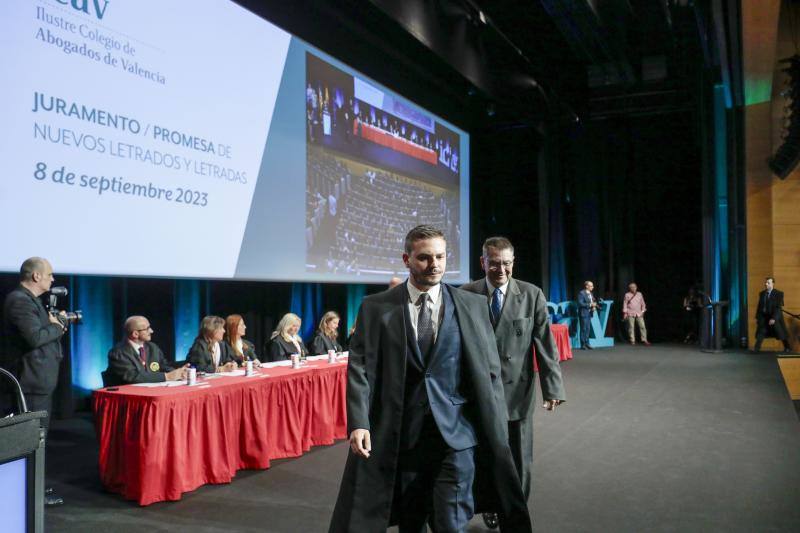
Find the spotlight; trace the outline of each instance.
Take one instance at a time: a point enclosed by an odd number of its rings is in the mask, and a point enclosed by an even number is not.
[[[488,117],[494,117],[496,113],[496,109],[495,108],[494,103],[489,103],[486,108],[486,113]]]

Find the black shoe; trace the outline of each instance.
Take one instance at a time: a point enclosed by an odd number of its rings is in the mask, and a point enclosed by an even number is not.
[[[593,350],[593,347],[589,346],[591,345],[586,345],[586,349],[591,350]]]
[[[483,513],[482,515],[484,523],[488,529],[497,529],[499,525],[499,521],[497,513]]]
[[[63,505],[64,501],[63,498],[51,494],[44,496],[44,506],[56,506]]]

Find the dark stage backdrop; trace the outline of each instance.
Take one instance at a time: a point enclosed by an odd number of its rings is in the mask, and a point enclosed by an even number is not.
[[[682,339],[682,299],[688,288],[702,279],[702,166],[697,117],[685,112],[591,122],[583,128],[571,130],[561,143],[561,154],[566,224],[566,264],[573,299],[586,279],[594,280],[597,295],[615,300],[612,327],[618,331],[621,314],[621,301],[629,282],[636,281],[648,304],[647,323],[651,339],[658,341]]]

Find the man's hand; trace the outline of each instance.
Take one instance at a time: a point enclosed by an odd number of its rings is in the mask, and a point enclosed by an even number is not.
[[[628,316],[627,314],[623,314],[623,320],[625,320],[629,317]]]
[[[188,371],[189,365],[187,364],[182,367],[173,370],[169,372],[165,373],[165,379],[168,381],[172,381],[185,380]]]
[[[556,407],[562,403],[562,400],[554,399],[552,400],[546,400],[543,405],[543,406],[546,410],[551,411],[555,410]]]
[[[770,319],[768,323],[769,323],[770,326],[773,326],[775,323],[776,322],[775,319]]]
[[[62,322],[58,319],[56,315],[52,313],[48,313],[48,318],[50,323],[55,324],[59,326],[64,330],[66,330],[66,328]],[[59,314],[61,314],[65,316],[65,313],[63,311]]]
[[[350,446],[353,453],[364,458],[369,458],[371,450],[370,430],[362,429],[354,429],[350,435]]]

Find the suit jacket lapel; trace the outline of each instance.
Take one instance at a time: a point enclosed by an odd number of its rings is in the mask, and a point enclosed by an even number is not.
[[[124,349],[123,349],[126,354],[134,363],[138,367],[144,368],[147,372],[147,369],[146,365],[143,365],[138,352],[133,348],[130,343],[126,339]],[[148,352],[145,353],[149,356]]]
[[[462,340],[462,354],[464,358],[473,369],[473,371],[485,375],[491,374],[487,355],[483,352],[475,353],[475,347],[484,346],[486,342],[480,332],[483,331],[477,327],[471,314],[464,309],[464,305],[461,301],[459,292],[455,290],[451,292],[451,299],[453,303],[453,316],[458,322]]]
[[[501,310],[500,318],[495,327],[496,332],[501,326],[504,327],[513,323],[513,321],[518,315],[521,302],[521,294],[518,286],[516,282],[513,278],[510,278],[505,301]]]
[[[444,306],[441,320],[438,327],[438,333],[434,344],[431,349],[428,367],[432,367],[438,353],[440,344],[439,340],[442,336],[441,333],[449,322],[454,319],[454,312],[452,299],[448,289],[443,283],[441,286],[440,298],[442,298],[441,305]]]

